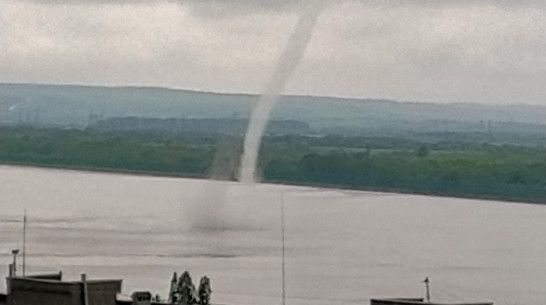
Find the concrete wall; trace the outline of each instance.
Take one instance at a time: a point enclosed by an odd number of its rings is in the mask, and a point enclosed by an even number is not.
[[[87,284],[89,305],[116,305],[116,298],[117,294],[121,292],[122,282],[121,280],[110,280],[108,281],[89,281]]]
[[[8,305],[27,305],[31,304],[50,305],[84,305],[83,288],[82,282],[63,282],[57,281],[17,277],[7,279],[8,285]],[[89,281],[87,285],[89,305],[116,305],[116,294],[121,292],[121,280],[107,281]]]

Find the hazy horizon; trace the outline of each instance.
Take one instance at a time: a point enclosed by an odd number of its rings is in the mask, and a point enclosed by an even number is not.
[[[0,82],[0,86],[7,85],[52,86],[62,86],[73,87],[94,88],[117,89],[153,89],[174,91],[187,92],[191,92],[218,95],[247,96],[258,98],[261,92],[237,92],[202,90],[198,88],[175,87],[144,85],[133,85],[129,84],[125,85],[110,85],[106,84],[102,85],[98,84],[70,83],[39,83],[17,82]],[[489,107],[502,106],[546,107],[546,104],[516,104],[512,103],[498,104],[492,104],[476,102],[444,102],[430,101],[408,100],[401,100],[382,97],[353,97],[345,96],[323,95],[288,93],[283,93],[282,97],[301,97],[320,98],[335,99],[353,101],[381,101],[407,104],[450,105],[477,105]]]

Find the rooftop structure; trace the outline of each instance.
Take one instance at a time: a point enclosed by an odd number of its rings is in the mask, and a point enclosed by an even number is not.
[[[387,299],[371,299],[370,305],[494,305],[494,302],[482,302],[460,303],[445,303],[429,302],[425,302],[425,300],[421,298],[391,298]]]
[[[122,280],[88,280],[86,275],[82,273],[80,281],[62,281],[62,272],[28,276],[17,276],[12,263],[10,267],[10,276],[6,277],[7,287],[7,294],[0,294],[0,305],[129,305],[172,305],[176,304],[189,305],[209,305],[211,291],[210,280],[205,276],[200,280],[199,290],[195,290],[188,272],[184,272],[180,279],[176,277],[175,272],[171,285],[171,291],[168,300],[161,300],[158,294],[154,298],[149,291],[136,291],[130,297],[121,294]]]
[[[96,280],[88,281],[83,274],[80,281],[62,282],[62,272],[57,274],[48,275],[9,277],[6,279],[7,283],[7,295],[5,298],[5,305],[28,305],[32,304],[51,305],[116,305],[117,294],[121,292],[122,280]]]

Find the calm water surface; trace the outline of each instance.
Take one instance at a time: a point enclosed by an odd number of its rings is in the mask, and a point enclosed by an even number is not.
[[[126,295],[135,290],[148,290],[166,297],[172,272],[189,270],[196,283],[203,274],[212,278],[213,302],[242,305],[259,305],[281,304],[281,202],[284,202],[286,219],[286,279],[288,304],[367,304],[370,297],[422,297],[424,293],[423,279],[430,276],[433,300],[442,301],[494,300],[499,305],[519,304],[542,305],[546,299],[546,206],[471,200],[268,185],[243,185],[225,182],[123,175],[0,166],[0,277],[5,277],[12,249],[22,247],[22,213],[27,208],[29,223],[27,234],[27,273],[63,271],[66,279],[77,279],[83,271],[91,278],[122,278]],[[5,283],[1,283],[0,290],[5,290]]]

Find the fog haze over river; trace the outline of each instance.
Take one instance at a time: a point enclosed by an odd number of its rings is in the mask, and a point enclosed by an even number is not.
[[[546,245],[544,237],[546,230],[546,206],[499,202],[274,185],[244,185],[228,182],[97,173],[4,166],[0,166],[0,277],[5,278],[12,248],[22,248],[22,214],[26,207],[28,216],[27,245],[27,273],[63,271],[66,280],[77,279],[83,271],[91,278],[122,278],[125,295],[137,290],[149,290],[166,298],[172,273],[189,270],[195,284],[203,274],[211,277],[213,302],[243,305],[281,305],[281,201],[285,204],[286,226],[286,290],[288,304],[367,304],[370,297],[424,297],[423,279],[430,276],[433,301],[455,301],[492,300],[499,305],[519,304],[542,305],[546,297]],[[5,291],[5,282],[1,283],[0,290]]]

